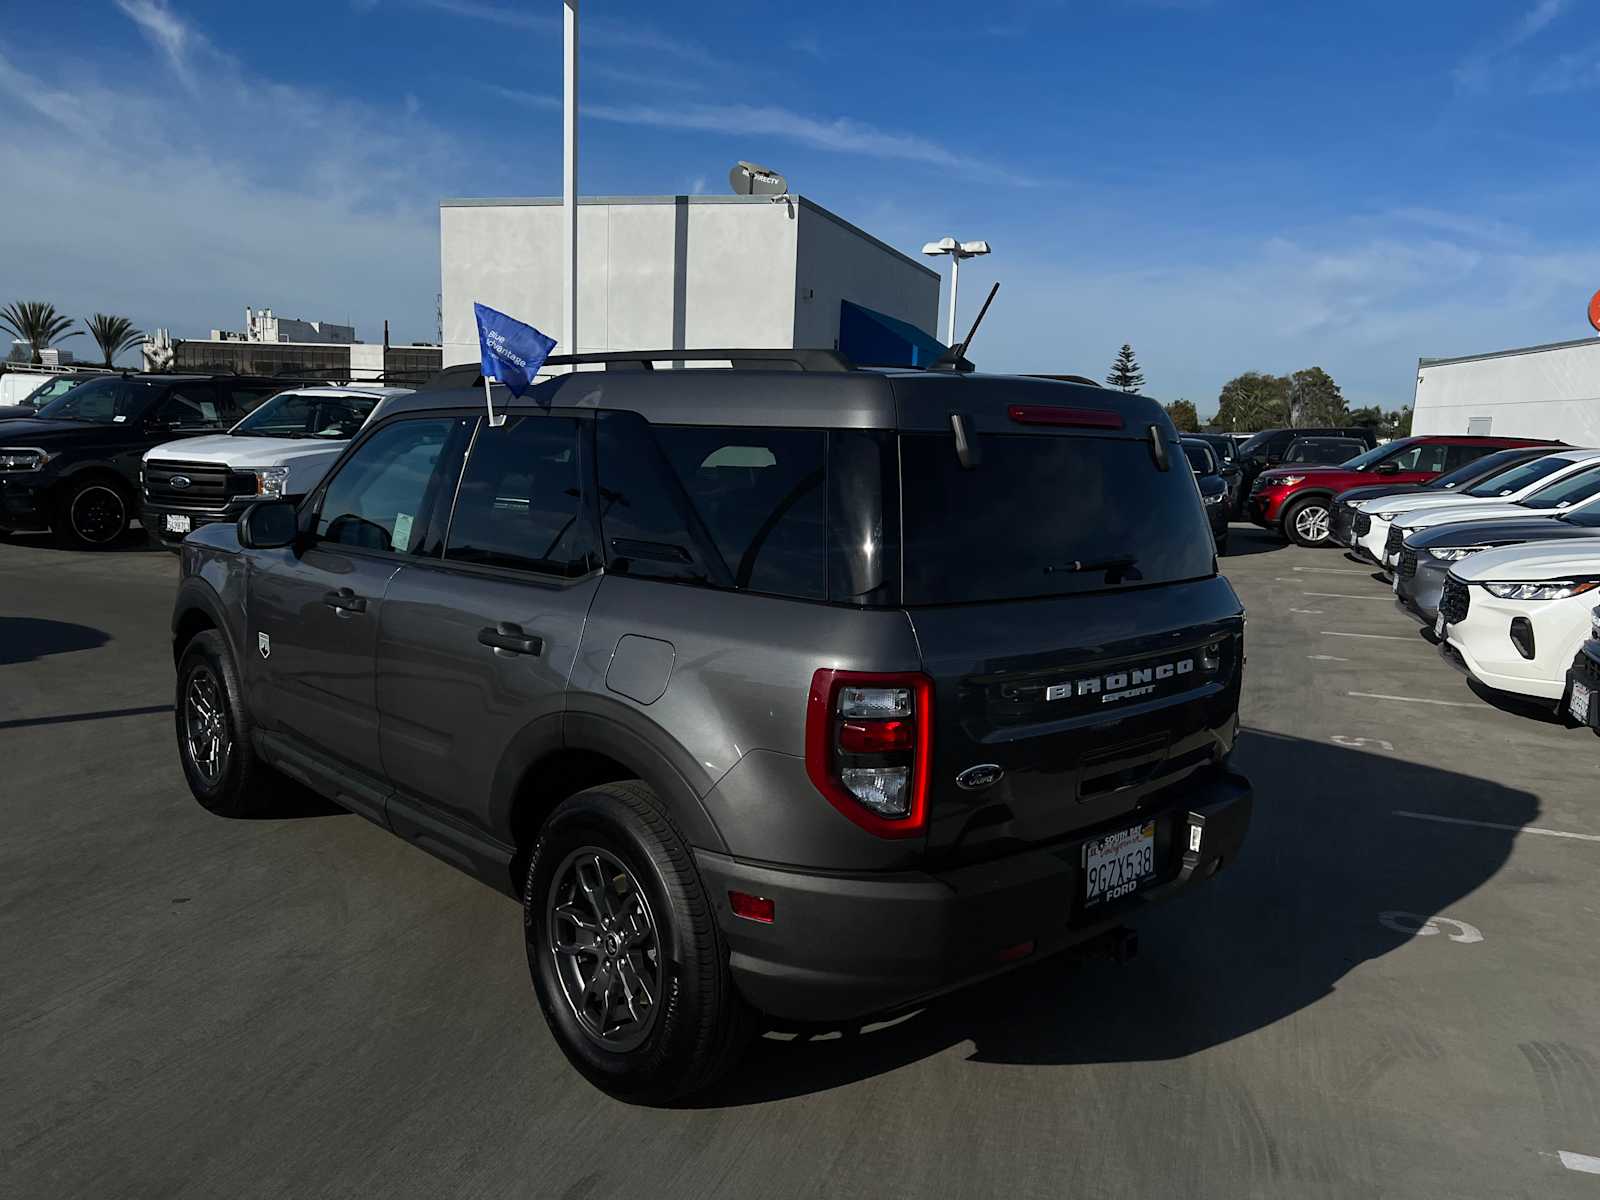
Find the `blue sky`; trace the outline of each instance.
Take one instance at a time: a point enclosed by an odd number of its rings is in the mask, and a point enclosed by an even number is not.
[[[1584,304],[1600,283],[1593,112],[1600,90],[1597,0],[1302,5],[1221,0],[1099,0],[983,4],[660,5],[585,0],[583,192],[590,194],[723,192],[729,163],[746,158],[784,169],[795,189],[908,252],[941,235],[989,239],[996,252],[964,271],[963,325],[995,277],[1003,286],[973,355],[985,369],[1103,373],[1123,340],[1139,352],[1151,394],[1214,409],[1219,385],[1239,371],[1326,367],[1354,403],[1409,403],[1416,359],[1586,336]],[[3,0],[4,28],[28,30],[0,48],[0,292],[50,300],[72,314],[111,310],[183,336],[241,324],[244,304],[270,305],[283,315],[354,321],[362,337],[432,338],[438,277],[437,202],[442,196],[555,194],[559,189],[560,0],[281,0],[271,5],[125,0],[38,7]]]

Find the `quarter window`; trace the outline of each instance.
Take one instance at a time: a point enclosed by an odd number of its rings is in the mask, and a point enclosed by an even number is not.
[[[584,505],[586,469],[580,422],[556,417],[512,417],[499,429],[481,424],[465,468],[444,554],[451,561],[574,577],[590,571],[598,562]]]
[[[458,422],[450,418],[403,420],[378,430],[352,453],[326,487],[317,522],[317,535],[322,541],[374,550],[411,553],[421,544],[426,523],[424,516],[432,505],[438,466],[448,438]]]

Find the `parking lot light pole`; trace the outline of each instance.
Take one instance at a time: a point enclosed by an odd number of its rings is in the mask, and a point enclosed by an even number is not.
[[[957,296],[959,279],[959,265],[961,260],[990,253],[988,242],[980,240],[957,243],[953,238],[947,236],[936,242],[925,243],[921,253],[930,256],[950,255],[952,262],[952,278],[947,326],[947,346],[955,345],[956,329]]]
[[[578,141],[577,114],[578,74],[578,0],[564,0],[563,165],[563,251],[564,259],[562,339],[569,354],[578,354],[577,173]]]

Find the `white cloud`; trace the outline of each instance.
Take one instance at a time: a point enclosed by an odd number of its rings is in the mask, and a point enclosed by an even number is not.
[[[1541,33],[1559,18],[1569,6],[1571,0],[1538,0],[1533,6],[1525,11],[1507,30],[1460,62],[1453,73],[1458,88],[1464,91],[1479,92],[1488,90],[1500,81],[1500,77],[1515,68],[1514,52]]]
[[[638,23],[586,16],[580,24],[580,45],[585,48],[645,50],[703,66],[716,65],[716,58],[699,43]],[[417,6],[461,18],[521,29],[554,32],[562,30],[563,17],[532,12],[524,8],[508,7],[479,0],[413,0]],[[556,5],[546,7],[555,12]]]
[[[207,47],[205,39],[194,32],[184,21],[171,11],[165,0],[115,0],[117,7],[137,25],[146,39],[162,53],[173,71],[187,87],[193,88],[195,81],[191,71],[190,56],[192,51]]]
[[[1578,50],[1561,55],[1535,75],[1529,89],[1536,94],[1563,94],[1600,87],[1600,42]]]

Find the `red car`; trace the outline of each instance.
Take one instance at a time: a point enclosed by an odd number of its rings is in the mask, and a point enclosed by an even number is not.
[[[1244,511],[1252,522],[1305,546],[1328,545],[1332,497],[1347,489],[1368,484],[1393,483],[1397,485],[1423,483],[1495,450],[1538,443],[1537,439],[1443,435],[1421,435],[1391,441],[1334,466],[1298,465],[1269,468],[1255,478]]]

